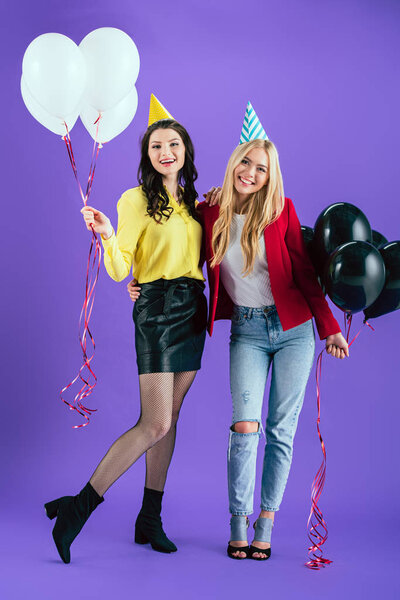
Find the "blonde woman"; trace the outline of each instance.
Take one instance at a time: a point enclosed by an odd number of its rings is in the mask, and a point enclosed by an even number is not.
[[[299,222],[292,201],[284,197],[282,177],[276,148],[270,140],[258,139],[238,145],[229,160],[218,206],[201,205],[210,290],[210,314],[208,327],[211,335],[214,319],[231,318],[230,361],[230,376],[233,412],[228,451],[228,482],[231,519],[231,535],[227,554],[234,559],[252,558],[258,560],[267,560],[271,553],[271,534],[275,513],[279,510],[291,465],[293,440],[314,355],[314,334],[312,320],[314,316],[320,338],[326,340],[327,351],[338,359],[348,355],[348,347],[324,297],[306,251]],[[262,407],[267,375],[271,365],[272,374],[265,434],[266,438],[261,491],[261,511],[254,525],[254,540],[249,548],[247,541],[248,515],[252,514],[257,450],[260,436]]]
[[[271,556],[271,534],[275,513],[279,510],[291,465],[293,442],[307,382],[313,362],[315,344],[312,317],[314,317],[320,338],[325,340],[327,352],[338,359],[348,356],[348,346],[318,284],[315,272],[306,251],[299,222],[292,201],[285,197],[277,150],[271,140],[258,139],[238,145],[229,160],[222,189],[213,188],[209,196],[210,203],[203,203],[197,206],[202,219],[210,293],[208,332],[212,334],[214,319],[231,318],[230,357],[230,377],[233,412],[228,451],[228,480],[231,533],[227,551],[230,558],[265,560]],[[268,371],[273,366],[265,432],[266,442],[262,478],[261,511],[254,525],[254,538],[250,548],[247,541],[248,515],[253,513],[256,458],[261,429],[261,413]],[[133,281],[128,287],[132,300],[137,297],[138,292]],[[213,203],[218,195],[218,204]]]

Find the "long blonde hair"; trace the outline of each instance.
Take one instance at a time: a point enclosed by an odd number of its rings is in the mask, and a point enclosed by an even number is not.
[[[243,273],[246,276],[252,272],[259,245],[259,240],[266,226],[275,221],[282,212],[284,205],[284,195],[283,182],[279,164],[278,153],[274,144],[268,140],[255,140],[240,145],[234,150],[228,162],[221,193],[219,216],[213,227],[212,242],[213,258],[210,264],[212,268],[221,263],[229,246],[230,236],[230,228],[234,211],[234,171],[249,152],[254,148],[263,148],[267,153],[269,160],[269,177],[266,185],[249,198],[247,216],[243,228],[240,242],[245,261]]]

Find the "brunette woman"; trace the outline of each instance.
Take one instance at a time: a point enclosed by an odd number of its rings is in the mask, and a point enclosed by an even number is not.
[[[163,490],[175,443],[176,425],[183,400],[200,368],[205,338],[207,311],[202,271],[199,266],[202,232],[195,209],[197,195],[194,185],[197,175],[192,142],[185,128],[172,118],[164,118],[151,124],[144,135],[141,146],[141,160],[138,172],[139,186],[124,192],[118,203],[118,226],[116,235],[108,217],[93,207],[81,209],[87,227],[101,234],[104,247],[104,262],[108,273],[115,281],[120,281],[132,273],[140,283],[141,295],[134,307],[135,340],[140,389],[141,414],[137,423],[114,442],[78,496],[66,496],[45,504],[48,518],[58,517],[53,530],[53,537],[62,560],[70,563],[70,546],[93,510],[101,502],[106,491],[142,454],[146,453],[146,480],[142,507],[135,524],[135,541],[140,544],[151,543],[153,549],[163,552],[175,552],[177,546],[164,534],[160,515]],[[156,105],[156,114],[169,117],[161,105]]]

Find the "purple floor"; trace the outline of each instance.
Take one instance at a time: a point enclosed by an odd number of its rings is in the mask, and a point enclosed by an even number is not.
[[[225,509],[219,502],[210,513],[200,510],[201,501],[190,511],[185,503],[191,494],[189,488],[179,499],[170,494],[164,515],[166,530],[178,545],[179,551],[173,555],[162,555],[151,550],[149,546],[136,546],[132,540],[133,524],[139,501],[128,503],[128,477],[117,491],[110,493],[107,500],[91,518],[72,547],[72,562],[65,566],[59,558],[51,537],[52,524],[47,519],[38,499],[35,507],[10,506],[1,525],[3,551],[0,596],[3,600],[34,598],[42,600],[130,598],[219,599],[239,597],[253,592],[263,597],[300,600],[304,598],[343,599],[374,599],[380,596],[386,600],[398,598],[400,592],[395,573],[399,557],[398,541],[395,534],[396,526],[391,519],[375,515],[329,514],[330,535],[326,555],[334,560],[334,564],[319,572],[310,571],[304,565],[306,542],[304,522],[301,513],[288,509],[279,516],[273,538],[273,553],[269,562],[263,563],[249,560],[241,562],[230,560],[225,553],[227,531]]]

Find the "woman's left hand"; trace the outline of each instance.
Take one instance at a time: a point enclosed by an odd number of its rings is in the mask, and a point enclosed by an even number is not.
[[[220,203],[221,193],[222,188],[220,187],[213,187],[205,194],[203,194],[204,199],[205,197],[205,201],[209,206],[213,206]]]
[[[342,359],[346,356],[349,357],[349,353],[348,344],[342,333],[336,333],[338,334],[331,335],[326,338],[326,352],[334,357]]]
[[[127,290],[129,294],[132,301],[134,302],[137,300],[140,295],[140,290],[141,288],[136,284],[138,283],[136,279],[131,280],[127,285]]]

